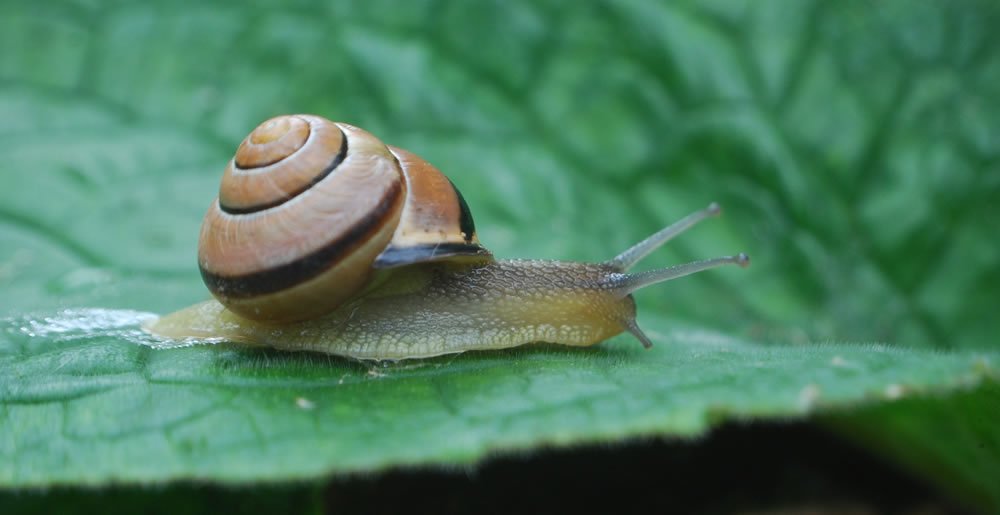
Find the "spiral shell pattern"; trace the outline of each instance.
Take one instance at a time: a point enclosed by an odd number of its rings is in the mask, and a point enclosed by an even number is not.
[[[211,205],[205,217],[199,241],[199,265],[204,282],[215,297],[235,313],[251,319],[279,322],[314,318],[347,301],[366,285],[374,268],[399,266],[450,257],[471,256],[477,259],[491,259],[489,253],[477,243],[469,210],[449,180],[425,161],[405,151],[389,147],[364,130],[311,115],[285,115],[265,121],[244,139],[224,173],[217,200]]]

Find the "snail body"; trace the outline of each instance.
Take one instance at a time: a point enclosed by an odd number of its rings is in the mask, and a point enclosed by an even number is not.
[[[313,351],[360,359],[391,360],[428,357],[474,350],[510,348],[536,341],[586,347],[628,330],[647,347],[653,345],[635,323],[636,308],[632,292],[644,286],[725,264],[748,265],[746,255],[721,257],[632,275],[625,271],[652,250],[696,223],[721,212],[715,203],[656,233],[611,260],[601,263],[531,260],[497,260],[479,243],[469,208],[454,185],[434,167],[409,152],[385,145],[361,129],[308,115],[281,116],[264,122],[246,138],[227,168],[219,196],[207,213],[199,245],[199,264],[203,278],[215,298],[147,323],[149,333],[178,341],[221,340],[286,350]]]

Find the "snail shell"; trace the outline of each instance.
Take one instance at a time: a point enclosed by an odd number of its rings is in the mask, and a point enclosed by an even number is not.
[[[413,153],[386,145],[363,129],[311,115],[283,115],[263,122],[246,137],[225,170],[219,193],[205,216],[199,240],[198,259],[201,274],[211,293],[228,309],[244,317],[265,322],[283,322],[308,319],[329,312],[363,291],[373,280],[374,271],[424,262],[446,260],[491,263],[493,255],[479,243],[471,213],[459,191],[440,171]]]

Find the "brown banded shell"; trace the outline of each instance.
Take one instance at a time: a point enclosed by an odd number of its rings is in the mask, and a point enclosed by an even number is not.
[[[217,201],[213,202],[205,217],[199,241],[199,264],[203,279],[214,296],[229,309],[248,318],[273,322],[312,318],[330,311],[364,289],[373,268],[388,268],[441,259],[492,260],[490,253],[477,242],[472,217],[460,194],[443,174],[424,160],[404,150],[389,147],[364,130],[311,115],[287,115],[266,120],[244,140],[225,170]]]

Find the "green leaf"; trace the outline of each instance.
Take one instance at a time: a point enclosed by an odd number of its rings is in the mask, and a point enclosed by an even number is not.
[[[143,315],[128,311],[70,310],[42,319],[10,320],[0,351],[0,398],[4,399],[2,451],[11,458],[0,463],[0,483],[17,486],[143,481],[190,478],[238,481],[319,477],[332,471],[373,470],[407,464],[473,462],[492,452],[658,434],[697,436],[724,420],[808,415],[817,409],[850,406],[935,390],[972,386],[995,372],[988,361],[1000,359],[1000,353],[951,355],[873,345],[819,345],[794,348],[753,345],[702,329],[676,329],[674,324],[652,324],[659,345],[651,352],[624,338],[596,349],[527,348],[514,352],[479,353],[387,365],[368,365],[306,354],[248,351],[234,348],[201,346],[159,352],[139,344],[144,336],[133,326]]]
[[[1000,454],[1000,434],[997,430],[996,408],[1000,403],[1000,385],[994,382],[954,396],[935,396],[919,399],[909,399],[896,403],[874,405],[847,415],[833,415],[823,420],[845,436],[868,444],[880,455],[893,459],[946,487],[967,505],[983,507],[985,512],[1000,505],[1000,492],[996,485],[998,461]]]
[[[0,363],[0,483],[5,486],[148,481],[195,477],[226,481],[306,477],[414,463],[466,463],[496,451],[654,435],[695,437],[722,420],[800,417],[836,410],[846,432],[879,449],[886,440],[913,452],[900,461],[960,493],[979,488],[979,506],[1000,506],[998,490],[965,474],[941,479],[960,457],[979,452],[981,477],[1000,476],[1000,450],[960,438],[942,446],[927,411],[958,404],[983,413],[991,404],[949,395],[996,375],[1000,257],[994,221],[1000,219],[1000,53],[1000,9],[992,2],[697,2],[340,2],[325,7],[309,3],[171,2],[118,5],[67,1],[0,3]],[[322,357],[207,347],[153,352],[134,327],[145,313],[166,313],[207,297],[193,264],[199,220],[237,143],[261,120],[284,112],[311,112],[364,127],[390,143],[415,151],[448,173],[474,209],[481,238],[500,257],[604,260],[664,224],[717,199],[727,215],[678,239],[643,265],[654,267],[744,250],[755,259],[750,270],[716,270],[638,293],[639,321],[659,345],[645,353],[626,337],[587,351],[544,348],[453,357],[378,368]],[[957,416],[952,430],[996,438],[996,426]],[[898,422],[896,405],[915,415]]]

